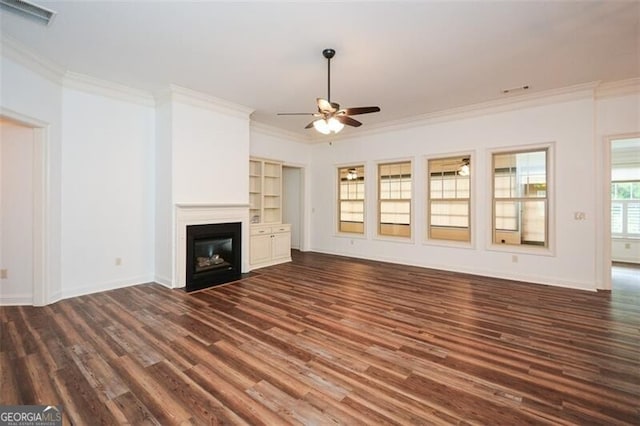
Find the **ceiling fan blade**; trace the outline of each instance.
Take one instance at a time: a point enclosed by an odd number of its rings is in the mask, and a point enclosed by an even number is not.
[[[355,127],[358,127],[362,125],[362,123],[346,115],[335,115],[334,118],[343,124]]]
[[[277,115],[314,115],[317,113],[305,113],[299,112],[301,113],[277,113]]]
[[[363,107],[347,108],[343,110],[345,114],[350,116],[353,115],[365,114],[370,113],[379,112],[380,108],[377,106],[371,106],[367,107]]]
[[[311,122],[306,126],[305,125],[305,129],[309,129],[313,127],[314,127],[314,122],[317,120],[315,120]]]
[[[338,110],[339,106],[338,104],[334,103],[330,103],[330,102],[326,100],[321,98],[317,98],[317,103],[319,111],[323,113],[334,113]]]

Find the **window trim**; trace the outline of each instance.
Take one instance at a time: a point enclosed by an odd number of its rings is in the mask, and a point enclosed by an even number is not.
[[[367,234],[367,203],[368,199],[367,182],[368,181],[367,166],[365,162],[358,163],[340,164],[335,165],[335,173],[334,186],[335,194],[334,198],[336,205],[334,212],[335,217],[334,224],[335,235],[338,236],[354,238],[366,238]],[[340,170],[347,168],[357,168],[362,166],[364,174],[364,198],[362,199],[363,207],[363,233],[343,231],[340,230],[340,208],[341,204],[340,191]]]
[[[486,250],[500,252],[526,254],[556,257],[556,251],[556,207],[555,196],[556,192],[555,149],[556,141],[544,143],[493,148],[487,149],[487,163],[486,178],[490,185],[487,196],[487,209]],[[547,206],[546,211],[547,215],[546,232],[547,245],[543,247],[527,245],[494,244],[494,211],[495,207],[494,188],[494,154],[522,153],[538,151],[547,149],[546,168],[547,194]]]
[[[376,191],[376,197],[375,201],[376,207],[376,217],[374,239],[386,241],[400,242],[413,244],[415,240],[415,193],[415,188],[416,184],[415,177],[415,159],[412,157],[379,160],[375,162],[376,177],[375,181]],[[407,162],[410,164],[411,176],[411,197],[409,201],[409,218],[410,222],[409,227],[410,237],[395,236],[380,234],[381,216],[381,210],[380,185],[381,181],[380,170],[381,165],[397,164]]]
[[[425,185],[423,193],[424,199],[424,207],[422,239],[423,245],[428,245],[471,249],[475,249],[476,245],[476,231],[478,228],[476,225],[477,209],[476,202],[476,183],[478,179],[477,153],[474,149],[473,151],[464,151],[433,154],[423,156],[423,162],[425,174],[423,178]],[[431,172],[429,166],[429,161],[441,159],[453,158],[456,157],[467,157],[470,159],[471,167],[469,178],[469,187],[470,195],[468,199],[469,205],[469,241],[460,241],[441,239],[435,239],[429,238],[430,226],[430,210],[431,198],[430,194]]]

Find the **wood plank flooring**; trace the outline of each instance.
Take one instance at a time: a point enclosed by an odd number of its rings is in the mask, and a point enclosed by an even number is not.
[[[191,294],[150,284],[79,297],[44,307],[0,307],[0,404],[63,404],[65,424],[90,425],[250,424],[255,425],[316,424],[378,425],[461,424],[466,425],[575,424],[640,425],[640,290],[593,293],[327,255],[294,252],[294,262],[256,271],[241,281]]]

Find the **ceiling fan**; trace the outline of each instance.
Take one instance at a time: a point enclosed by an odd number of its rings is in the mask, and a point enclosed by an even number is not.
[[[350,117],[355,115],[379,112],[380,108],[378,106],[358,107],[340,109],[339,103],[331,102],[330,93],[330,62],[336,53],[334,49],[327,48],[323,50],[322,54],[327,59],[328,63],[327,85],[328,89],[327,99],[319,98],[316,99],[318,112],[314,113],[279,113],[276,115],[311,115],[317,118],[308,124],[305,129],[313,127],[319,132],[324,134],[337,133],[343,129],[344,125],[348,125],[354,127],[360,127],[362,123]]]

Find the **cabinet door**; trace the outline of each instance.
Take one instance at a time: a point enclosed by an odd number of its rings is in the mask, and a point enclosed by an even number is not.
[[[284,258],[289,258],[291,255],[291,237],[289,231],[285,233],[281,233],[273,234],[272,243],[272,253],[273,259]]]
[[[272,257],[272,240],[271,235],[267,234],[268,235],[257,235],[251,236],[250,241],[250,264],[257,264],[270,261]]]

